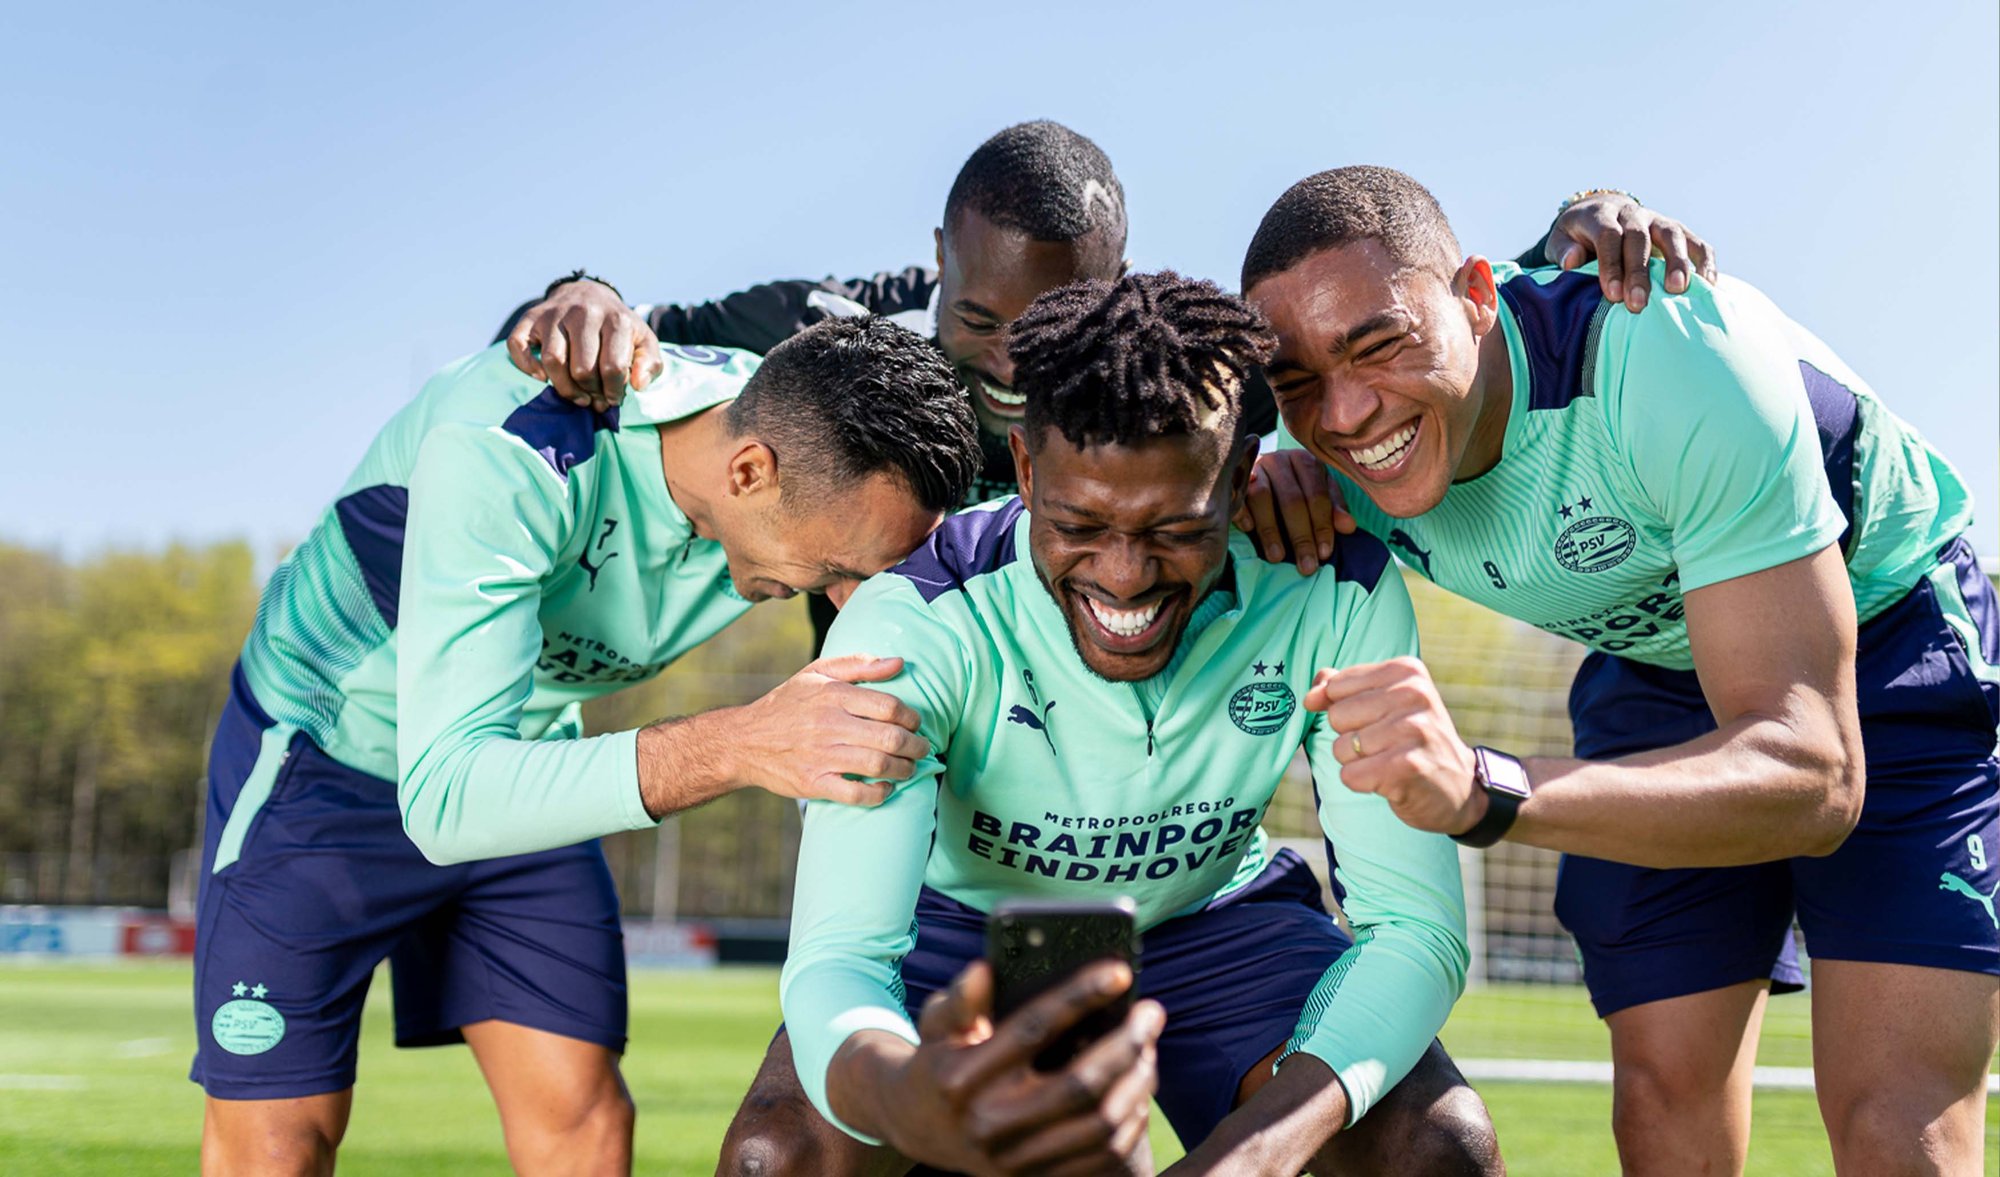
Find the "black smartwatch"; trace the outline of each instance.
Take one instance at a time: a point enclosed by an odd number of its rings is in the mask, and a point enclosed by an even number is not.
[[[1486,812],[1473,827],[1452,837],[1458,844],[1483,849],[1492,846],[1502,838],[1515,822],[1520,804],[1532,794],[1532,786],[1521,763],[1517,758],[1488,747],[1474,746],[1474,784],[1485,792],[1488,802]]]

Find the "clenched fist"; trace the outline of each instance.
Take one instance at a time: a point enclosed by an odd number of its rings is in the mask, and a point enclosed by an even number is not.
[[[1328,727],[1335,732],[1334,755],[1342,766],[1341,782],[1352,791],[1381,795],[1402,822],[1418,829],[1451,835],[1467,832],[1484,813],[1485,793],[1475,786],[1473,750],[1459,737],[1425,665],[1415,657],[1399,657],[1385,662],[1318,671],[1304,700],[1306,709],[1325,712]]]

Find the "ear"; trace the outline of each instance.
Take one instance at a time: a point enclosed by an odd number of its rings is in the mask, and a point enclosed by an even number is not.
[[[728,494],[734,498],[745,498],[766,493],[776,494],[780,492],[777,458],[773,450],[764,443],[754,438],[744,438],[728,461]]]
[[[942,273],[944,266],[944,249],[942,227],[934,228],[934,237],[936,264],[938,271]]]
[[[1482,338],[1492,330],[1497,321],[1497,287],[1489,261],[1482,256],[1474,255],[1465,260],[1453,278],[1453,290],[1464,306],[1476,338]]]
[[[1009,448],[1014,462],[1020,495],[1024,503],[1032,503],[1032,489],[1033,467],[1024,424],[1010,426],[1008,438]]]

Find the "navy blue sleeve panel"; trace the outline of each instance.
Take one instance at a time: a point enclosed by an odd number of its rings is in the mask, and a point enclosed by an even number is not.
[[[800,279],[774,281],[749,288],[714,301],[686,306],[668,304],[651,307],[646,320],[663,343],[734,347],[763,354],[803,328],[856,307],[879,316],[925,310],[937,280],[932,272],[915,266],[900,271],[878,273],[871,277],[840,282],[830,278],[817,282]]]
[[[936,284],[936,274],[920,266],[840,282],[830,277],[822,280],[788,279],[764,283],[713,301],[685,305],[660,304],[649,307],[646,320],[662,343],[730,347],[763,354],[794,333],[834,313],[835,299],[843,300],[875,314],[885,315],[924,310]],[[542,301],[538,298],[521,304],[505,319],[493,342],[504,340],[528,309]]]

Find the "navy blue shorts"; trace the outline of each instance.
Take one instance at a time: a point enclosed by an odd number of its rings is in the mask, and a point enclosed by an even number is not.
[[[1259,1062],[1289,1042],[1313,988],[1352,942],[1324,909],[1319,882],[1300,856],[1285,848],[1254,881],[1199,910],[1145,931],[1138,971],[1138,994],[1161,1002],[1167,1021],[1158,1047],[1159,1086],[1156,1099],[1181,1140],[1192,1149],[1232,1110],[1240,1082]],[[917,906],[918,941],[902,966],[908,1014],[915,1021],[926,998],[950,983],[969,963],[984,956],[985,914],[925,887]]]
[[[274,723],[253,698],[239,671],[214,737],[195,953],[196,1054],[190,1076],[216,1099],[273,1099],[337,1092],[353,1085],[363,1002],[376,965],[391,961],[397,1043],[406,1047],[463,1041],[459,1027],[492,1018],[623,1049],[627,1023],[625,964],[616,892],[597,844],[447,867],[429,864],[403,832],[394,783],[353,770],[328,757],[307,735]]]
[[[1994,756],[2000,722],[2000,605],[1963,538],[1941,551],[1938,572],[1858,630],[1858,700],[1867,767],[1866,796],[1858,827],[1834,854],[1741,867],[1659,870],[1565,855],[1557,880],[1556,912],[1580,945],[1588,991],[1601,1017],[1637,1005],[1769,977],[1776,992],[1799,988],[1803,981],[1789,932],[1795,914],[1814,958],[1892,963],[2000,974],[2000,922],[1993,907],[2000,884],[2000,766]],[[1579,758],[1606,758],[1681,743],[1716,728],[1695,676],[1592,653],[1578,672],[1569,700]]]

